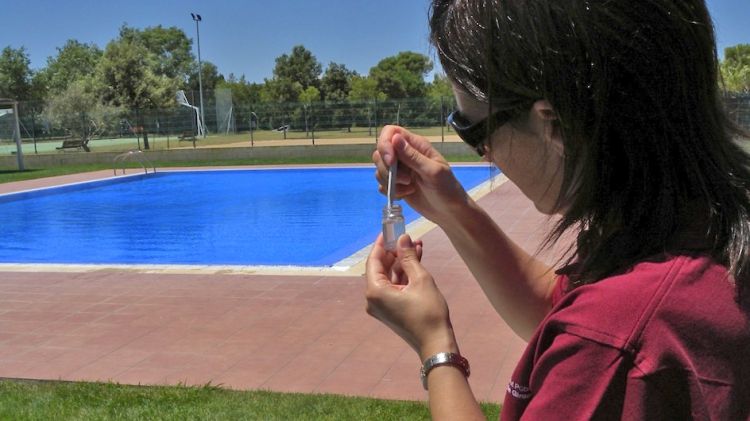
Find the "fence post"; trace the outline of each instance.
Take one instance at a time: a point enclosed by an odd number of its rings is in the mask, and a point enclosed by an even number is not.
[[[310,115],[311,125],[312,141],[312,145],[315,145],[315,124],[314,111],[313,104],[314,103],[310,102]]]
[[[167,145],[167,150],[171,149],[170,148],[170,136],[171,130],[170,123],[171,119],[170,116],[167,116],[165,123],[166,123],[166,127]]]
[[[440,98],[440,113],[439,122],[441,129],[441,143],[444,143],[445,138],[444,133],[444,113],[445,115],[444,108],[444,98],[442,95]]]
[[[307,108],[307,104],[303,104],[302,109],[303,107],[303,116],[305,124],[305,129],[306,133],[305,136],[308,137],[309,135],[309,126]]]
[[[375,141],[377,144],[378,138],[378,111],[377,104],[378,106],[377,98],[375,98],[374,101],[374,117],[375,125],[374,123],[375,131]]]
[[[35,154],[38,154],[37,147],[36,135],[35,118],[35,110],[36,109],[32,108],[31,116],[32,120],[32,135],[34,147],[34,150]]]
[[[367,106],[368,118],[368,136],[372,136],[372,108],[371,106]]]
[[[251,147],[255,146],[254,145],[254,131],[255,129],[258,125],[259,124],[257,115],[254,111],[250,111],[250,127]]]
[[[25,167],[24,163],[23,154],[22,141],[20,127],[20,119],[18,102],[14,101],[12,104],[15,123],[14,131],[15,133],[16,153],[17,163],[19,171],[25,171]]]

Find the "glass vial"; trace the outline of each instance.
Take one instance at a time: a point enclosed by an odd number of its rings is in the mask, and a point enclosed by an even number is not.
[[[402,208],[396,204],[391,205],[393,206],[383,208],[382,230],[385,243],[385,249],[389,251],[395,251],[398,238],[405,233],[405,223],[402,212]]]

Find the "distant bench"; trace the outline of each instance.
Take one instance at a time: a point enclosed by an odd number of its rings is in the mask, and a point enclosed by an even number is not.
[[[193,131],[183,131],[178,137],[179,141],[196,140],[196,137]]]
[[[70,149],[80,150],[82,149],[87,152],[91,152],[87,145],[89,141],[88,139],[83,140],[79,139],[80,140],[64,140],[62,146],[56,148],[57,150],[64,151]]]

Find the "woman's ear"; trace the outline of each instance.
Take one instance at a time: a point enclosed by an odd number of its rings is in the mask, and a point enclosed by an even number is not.
[[[539,123],[539,133],[555,152],[563,157],[564,149],[562,134],[560,128],[559,119],[555,110],[551,103],[546,100],[537,100],[532,107],[532,114],[534,118]]]

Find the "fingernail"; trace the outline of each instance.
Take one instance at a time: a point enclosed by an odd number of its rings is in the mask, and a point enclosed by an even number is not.
[[[386,165],[390,165],[392,161],[392,155],[387,153],[383,154],[383,159]]]

